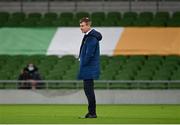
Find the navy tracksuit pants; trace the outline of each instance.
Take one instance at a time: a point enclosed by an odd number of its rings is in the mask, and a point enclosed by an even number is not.
[[[86,96],[88,100],[88,110],[89,112],[87,113],[94,114],[92,115],[96,114],[96,102],[94,90],[94,83],[93,79],[89,79],[87,80],[83,80],[84,86],[84,91]]]

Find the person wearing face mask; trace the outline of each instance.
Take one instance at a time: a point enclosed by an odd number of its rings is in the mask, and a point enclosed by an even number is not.
[[[36,80],[41,80],[41,77],[38,71],[38,68],[33,64],[31,63],[29,64],[22,70],[20,76],[19,74],[18,80],[28,80],[31,82],[19,83],[19,88],[25,89],[29,89],[33,88],[31,89],[41,88],[43,87],[43,83],[37,83]]]

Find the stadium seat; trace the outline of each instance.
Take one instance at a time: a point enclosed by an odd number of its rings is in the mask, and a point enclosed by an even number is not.
[[[21,26],[26,27],[36,27],[37,26],[37,22],[38,22],[43,19],[41,17],[43,16],[39,13],[29,13],[27,18],[21,23]]]
[[[156,12],[154,19],[151,21],[151,26],[162,26],[160,27],[166,26],[168,21],[170,18],[170,14],[167,12]]]
[[[104,21],[106,17],[105,13],[103,12],[93,12],[91,15],[92,22],[93,21],[98,21],[96,20]]]
[[[146,27],[150,25],[150,21],[149,21],[145,19],[139,19],[141,18],[138,19],[135,21],[133,23],[134,26],[142,27]]]
[[[108,12],[107,17],[107,19],[117,20],[117,21],[121,19],[121,13],[119,12]]]
[[[7,12],[0,12],[0,27],[4,26],[4,24],[8,21],[10,14]]]
[[[166,25],[166,21],[158,19],[155,18],[155,19],[150,22],[150,26],[159,27],[165,27]]]
[[[10,15],[8,12],[0,12],[0,19],[3,19],[8,20],[8,19]]]
[[[25,20],[26,16],[26,14],[21,12],[15,12],[14,14],[13,12],[9,19],[4,25],[4,26],[11,27],[17,27],[21,26],[21,23]]]
[[[44,19],[50,20],[53,21],[51,20],[56,20],[58,16],[57,13],[49,12],[44,14]]]
[[[174,12],[172,16],[172,19],[179,20],[180,20],[180,12]]]
[[[37,23],[38,21],[34,19],[28,18],[30,19],[23,20],[25,21],[21,22],[21,26],[24,27],[36,27],[37,25]]]
[[[156,12],[155,15],[155,19],[166,21],[167,20],[170,18],[170,14],[167,12]]]
[[[38,21],[42,18],[42,17],[41,13],[29,13],[28,15],[28,19],[32,19]]]
[[[174,12],[172,15],[172,17],[169,21],[168,19],[167,26],[176,27],[180,26],[180,22],[179,24],[180,18],[180,12]]]
[[[179,27],[180,25],[180,19],[176,18],[174,18],[170,19],[167,23],[167,26],[172,27]]]
[[[75,25],[74,18],[74,14],[70,12],[62,12],[58,18],[52,22],[53,26],[66,26],[73,25],[74,26]],[[73,23],[70,23],[71,22]]]
[[[143,19],[147,21],[150,21],[154,19],[154,16],[152,12],[141,12],[139,15],[139,19]]]
[[[117,23],[118,26],[127,27],[133,26],[134,25],[133,21],[134,23],[134,19],[132,18],[124,18],[119,21]]]
[[[96,25],[107,27],[118,26],[117,22],[120,20],[116,21],[118,20],[108,19],[106,19],[106,20],[100,23],[100,22],[97,24]]]
[[[12,13],[11,18],[13,20],[23,21],[26,17],[26,14],[22,12],[14,12],[16,13]]]
[[[5,24],[4,22],[4,26],[7,27],[20,27],[22,22],[19,20],[9,19]]]
[[[36,25],[39,27],[49,27],[53,26],[52,20],[44,18],[45,19],[40,19],[42,20],[38,21]]]
[[[73,20],[74,16],[74,14],[70,12],[63,12],[60,14],[60,18],[63,20],[67,20],[65,21],[69,20]]]
[[[101,23],[105,20],[106,16],[104,12],[93,12],[91,15],[92,25],[95,26],[101,26]]]
[[[125,12],[123,15],[123,19],[131,19],[136,20],[138,16],[139,15],[135,12]]]
[[[118,12],[109,12],[107,15],[107,19],[106,17],[105,21],[102,22],[102,26],[117,26],[118,25],[117,22],[121,20],[121,14]]]

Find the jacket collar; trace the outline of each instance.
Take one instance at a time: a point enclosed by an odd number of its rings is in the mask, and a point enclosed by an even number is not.
[[[84,34],[87,35],[93,30],[91,29]]]

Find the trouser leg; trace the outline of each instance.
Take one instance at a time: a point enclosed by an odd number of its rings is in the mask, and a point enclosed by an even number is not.
[[[88,110],[90,114],[96,114],[96,102],[94,90],[94,83],[93,79],[87,79],[89,80],[84,80],[84,88],[85,94],[88,100]]]

